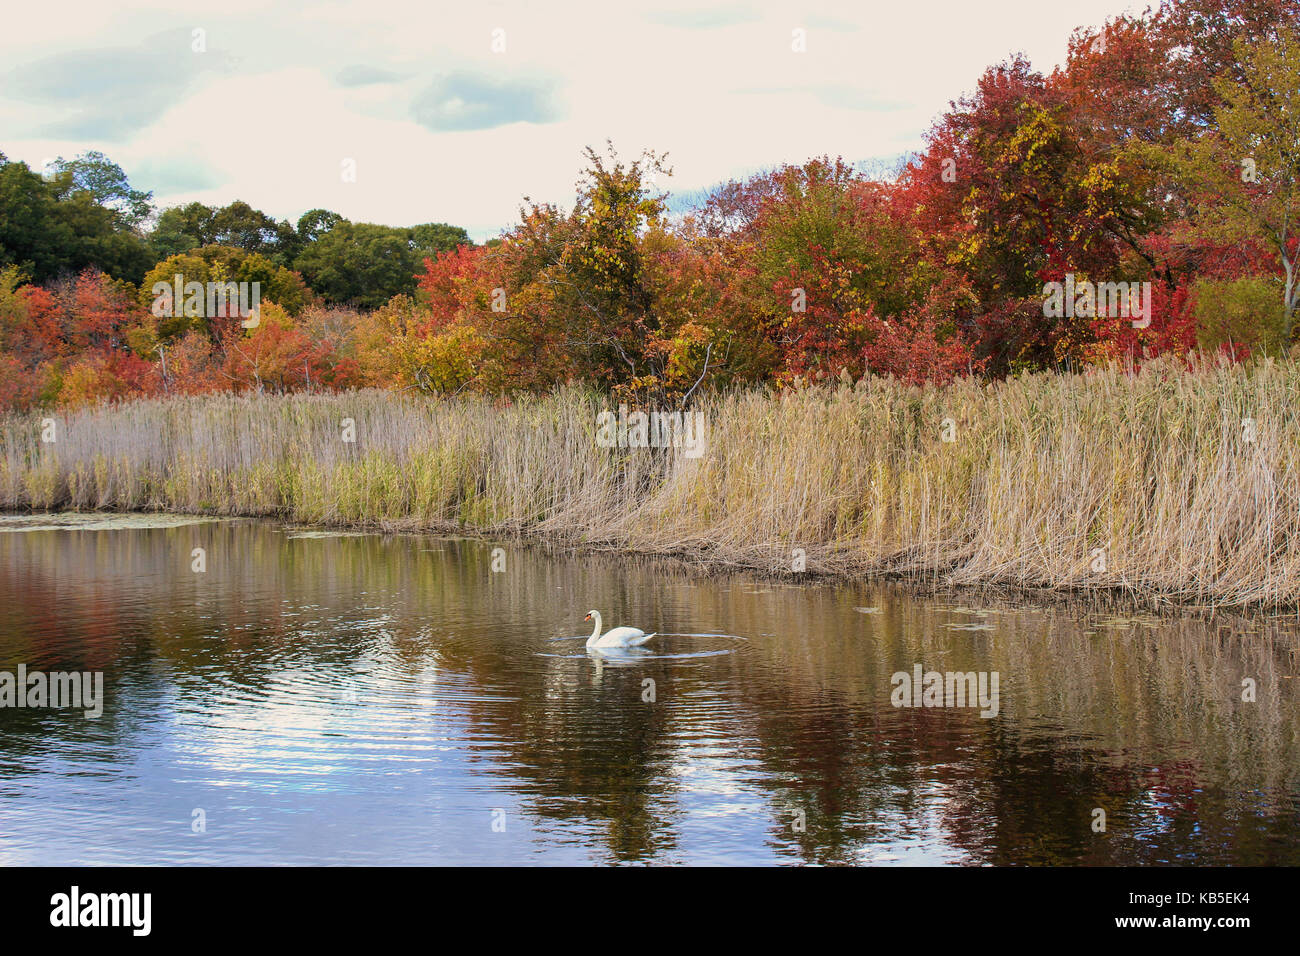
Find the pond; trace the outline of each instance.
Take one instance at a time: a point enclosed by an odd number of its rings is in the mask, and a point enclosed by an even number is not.
[[[660,560],[560,552],[511,542],[296,529],[269,521],[67,514],[0,517],[0,672],[103,674],[99,715],[71,706],[0,706],[0,864],[550,864],[639,863],[758,864],[1300,864],[1300,648],[1295,616],[1156,614],[1121,605],[921,590],[903,585],[774,580],[744,574],[704,575]],[[643,648],[605,653],[586,649],[588,610],[601,610],[606,628],[627,624],[658,633]]]

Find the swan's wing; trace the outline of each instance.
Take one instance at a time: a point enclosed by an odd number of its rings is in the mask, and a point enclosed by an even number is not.
[[[657,635],[657,632],[653,632],[649,634],[642,632],[640,636],[628,640],[628,644],[632,646],[638,646],[644,644]]]
[[[597,643],[597,646],[624,645],[634,645],[646,639],[645,632],[637,628],[622,626],[610,630],[603,635]]]

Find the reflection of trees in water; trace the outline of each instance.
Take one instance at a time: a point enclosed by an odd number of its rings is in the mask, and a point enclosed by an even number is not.
[[[832,798],[819,792],[849,782],[862,792],[837,799],[850,812],[889,817],[915,806],[936,783],[942,787],[941,817],[947,843],[984,862],[1134,862],[1167,860],[1279,859],[1280,848],[1293,844],[1300,762],[1296,761],[1296,702],[1287,671],[1294,673],[1295,636],[1242,620],[1208,623],[1185,617],[1163,619],[1154,629],[1115,620],[1114,611],[1044,609],[989,615],[993,631],[949,630],[981,617],[915,598],[902,589],[884,588],[872,600],[820,588],[785,594],[768,608],[737,600],[728,610],[740,628],[764,626],[796,637],[757,646],[787,678],[785,697],[820,697],[856,714],[873,733],[841,732],[836,747],[824,747],[803,758],[816,782],[803,785],[830,807]],[[1001,676],[1001,715],[986,722],[970,711],[892,709],[887,703],[889,674],[919,663],[937,670],[997,670]],[[825,730],[816,710],[750,694],[745,697],[765,738],[774,725],[773,743],[759,748],[770,765],[788,775],[790,739],[814,743]],[[824,634],[825,653],[799,653],[806,622],[822,622],[823,631],[860,635],[856,653],[850,653],[842,636]],[[811,860],[844,837],[834,826],[818,838],[810,815]],[[1099,805],[1108,812],[1108,836],[1093,835],[1091,810]],[[1241,677],[1258,680],[1259,704],[1241,702]],[[873,768],[881,768],[903,792],[882,795]],[[853,617],[852,604],[879,604],[883,613]],[[1114,625],[1090,633],[1078,623],[1082,619]],[[775,709],[786,719],[775,721],[762,717]],[[1293,847],[1284,859],[1300,860]]]
[[[553,838],[604,846],[616,860],[670,859],[695,800],[681,766],[707,767],[761,813],[772,853],[828,863],[866,860],[873,848],[943,843],[943,858],[993,863],[1205,861],[1296,862],[1298,769],[1295,637],[1258,619],[1126,618],[1122,605],[991,606],[987,615],[899,587],[797,587],[737,577],[697,578],[646,560],[556,557],[508,546],[506,573],[492,573],[490,545],[479,542],[379,536],[289,540],[266,525],[234,522],[121,533],[72,532],[0,535],[0,592],[17,612],[0,623],[5,657],[56,669],[103,669],[151,699],[145,682],[173,682],[178,693],[202,700],[211,673],[253,697],[291,671],[372,673],[401,680],[430,672],[463,719],[462,745],[476,771],[517,794],[537,826]],[[541,639],[583,633],[582,616],[593,605],[609,620],[667,632],[719,631],[747,638],[735,654],[687,662],[653,659],[630,666],[601,665],[582,653],[582,641],[542,645]],[[889,704],[890,675],[918,664],[939,671],[999,671],[1000,715],[983,721],[975,710],[895,709]],[[8,737],[33,747],[26,723],[49,717],[5,715]],[[190,571],[191,548],[208,549],[208,573]],[[1241,702],[1242,677],[1258,681],[1258,704]],[[1107,834],[1091,832],[1093,807],[1107,810]],[[657,703],[642,702],[645,678],[654,679]],[[122,712],[122,735],[142,715]],[[795,811],[804,812],[806,832],[794,827]]]
[[[634,582],[602,574],[596,577],[576,562],[542,560],[511,548],[506,573],[493,574],[489,547],[476,542],[447,543],[450,559],[436,565],[443,593],[429,601],[412,592],[400,614],[453,610],[463,622],[453,636],[439,640],[440,662],[466,675],[479,694],[469,703],[467,733],[497,742],[482,769],[522,795],[525,808],[558,836],[581,834],[588,842],[603,842],[615,860],[652,860],[675,847],[672,820],[679,811],[673,804],[672,748],[664,743],[672,732],[669,707],[643,701],[643,679],[653,679],[657,700],[672,699],[693,681],[665,661],[653,659],[633,664],[586,654],[582,639],[539,645],[537,639],[588,634],[581,618],[591,606],[624,607],[633,601]]]
[[[13,660],[55,669],[104,669],[110,705],[121,687],[133,684],[144,707],[165,699],[168,683],[175,694],[200,702],[228,690],[251,702],[267,695],[287,671],[370,672],[378,660],[383,677],[399,678],[435,669],[439,692],[463,688],[454,705],[465,714],[465,737],[496,742],[491,748],[467,747],[469,762],[523,796],[530,814],[595,830],[617,859],[647,859],[672,848],[671,817],[664,708],[641,701],[643,677],[654,677],[658,695],[673,695],[677,672],[663,662],[647,666],[595,668],[591,660],[531,658],[533,637],[574,634],[591,603],[557,608],[553,595],[567,580],[574,595],[597,590],[610,607],[628,600],[625,592],[572,577],[573,565],[512,558],[506,574],[492,574],[490,550],[478,542],[373,536],[288,540],[265,524],[235,522],[105,535],[90,531],[0,535],[9,574],[0,578],[6,599],[26,610],[0,624],[0,645]],[[48,711],[13,711],[7,724],[26,745],[55,749],[61,744],[32,732],[49,723],[66,744],[77,726]],[[207,549],[207,572],[190,570],[190,551],[198,545]],[[129,727],[144,715],[127,713],[118,746],[129,746]],[[530,666],[519,667],[521,638],[528,642]],[[581,653],[582,641],[555,646],[563,653]]]
[[[16,774],[27,770],[32,757],[42,754],[76,753],[82,745],[108,737],[118,747],[129,738],[145,716],[124,703],[127,699],[155,700],[168,678],[153,666],[161,643],[190,640],[203,629],[201,623],[183,613],[160,614],[151,590],[161,574],[170,586],[174,583],[165,568],[162,540],[189,533],[186,528],[107,536],[93,530],[0,534],[0,668],[13,672],[21,662],[32,672],[104,672],[103,714],[96,720],[85,720],[80,710],[0,709],[0,752],[13,760],[6,769]],[[176,561],[187,555],[192,546],[185,544]],[[164,593],[177,594],[172,585]]]

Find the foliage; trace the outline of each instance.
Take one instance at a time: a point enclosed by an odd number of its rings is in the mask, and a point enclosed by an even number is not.
[[[681,407],[736,386],[855,382],[884,375],[916,385],[1151,360],[1165,353],[1192,361],[1197,348],[1234,360],[1291,350],[1300,300],[1300,9],[1298,0],[1164,0],[1158,8],[1073,32],[1064,64],[1045,75],[1020,55],[988,68],[932,125],[924,149],[892,174],[826,156],[769,169],[707,190],[694,210],[673,218],[658,178],[672,174],[665,156],[647,151],[631,162],[588,148],[572,208],[527,200],[516,225],[481,246],[444,222],[401,227],[355,222],[327,209],[311,209],[291,225],[237,200],[220,208],[196,202],[162,211],[146,235],[151,198],[100,152],[55,162],[45,177],[0,155],[0,403],[20,407],[183,392],[317,390],[372,386],[445,395],[474,391],[505,398],[581,382],[628,401]],[[246,329],[234,314],[152,316],[153,284],[182,280],[261,283],[262,323]],[[1129,283],[1149,291],[1150,313],[1141,319],[1086,309],[1049,315],[1047,289],[1066,280],[1084,285]]]
[[[469,242],[464,230],[444,224],[426,224],[405,229],[366,223],[355,223],[318,210],[299,221],[308,228],[302,249],[294,259],[295,265],[310,286],[331,302],[348,304],[362,308],[378,308],[395,295],[415,293],[415,277],[423,259]]]

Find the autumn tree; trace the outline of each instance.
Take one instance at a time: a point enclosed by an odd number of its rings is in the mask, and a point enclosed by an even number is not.
[[[1300,161],[1300,25],[1265,42],[1249,45],[1239,40],[1235,49],[1240,59],[1239,79],[1218,78],[1213,87],[1223,103],[1214,109],[1215,128],[1180,151],[1180,167],[1198,190],[1199,229],[1212,237],[1232,242],[1264,241],[1275,257],[1281,272],[1281,309],[1284,316],[1284,342],[1289,342],[1293,336],[1297,309],[1300,305]]]

